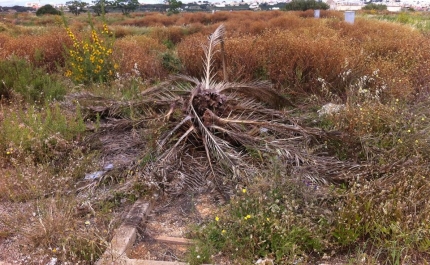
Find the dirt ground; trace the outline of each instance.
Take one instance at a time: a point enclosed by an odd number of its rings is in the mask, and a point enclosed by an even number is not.
[[[187,254],[187,246],[180,244],[174,244],[158,242],[154,238],[164,236],[178,238],[187,238],[187,232],[192,224],[197,225],[208,219],[213,218],[213,215],[216,211],[216,204],[210,195],[201,195],[197,197],[187,196],[183,196],[169,202],[165,202],[155,206],[149,216],[145,225],[140,228],[140,235],[129,255],[129,258],[136,259],[158,260],[167,261],[184,261]]]
[[[186,238],[188,230],[191,224],[197,225],[208,219],[211,219],[216,211],[217,204],[211,195],[202,195],[195,197],[185,195],[174,200],[164,201],[158,201],[147,218],[147,222],[139,228],[139,235],[128,257],[134,259],[158,260],[167,261],[184,261],[187,254],[188,245],[157,242],[154,238],[162,236],[181,238]],[[38,221],[33,215],[34,209],[32,203],[16,203],[2,202],[0,205],[0,230],[0,264],[4,262],[12,264],[48,264],[52,258],[45,255],[37,255],[37,250],[28,251],[35,254],[24,255],[21,253],[28,253],[26,247],[26,240],[21,231],[13,231],[13,227],[6,224],[10,221],[16,224],[18,218],[22,219],[22,223],[26,226]]]
[[[30,262],[33,258],[22,254],[22,250],[26,247],[26,240],[22,234],[15,230],[13,224],[18,221],[26,222],[27,224],[35,221],[31,213],[33,212],[32,205],[28,203],[20,203],[0,202],[0,264],[3,262],[13,264],[25,264]],[[41,264],[46,260],[42,257],[37,261]]]

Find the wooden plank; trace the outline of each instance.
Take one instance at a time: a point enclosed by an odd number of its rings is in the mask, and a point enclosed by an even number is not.
[[[156,236],[158,237],[154,237],[154,241],[155,240],[158,242],[166,243],[170,244],[185,245],[191,245],[195,243],[192,240],[184,238],[173,237],[165,236]]]
[[[125,218],[124,222],[120,227],[116,229],[112,240],[110,246],[106,250],[102,256],[96,263],[96,265],[111,265],[126,264],[127,260],[127,253],[131,248],[135,241],[137,236],[137,227],[145,221],[151,207],[150,203],[143,200],[138,200],[134,204]]]
[[[190,263],[178,262],[180,261],[166,261],[148,260],[143,260],[131,259],[127,260],[127,265],[186,265]],[[201,264],[204,265],[213,265],[211,264]]]
[[[123,225],[134,226],[132,227],[137,227],[144,223],[146,220],[146,218],[150,211],[151,205],[147,202],[143,200],[137,200],[127,215],[123,223]]]
[[[181,262],[175,261],[165,261],[149,260],[145,260],[129,259],[126,264],[129,265],[187,265],[188,263]]]

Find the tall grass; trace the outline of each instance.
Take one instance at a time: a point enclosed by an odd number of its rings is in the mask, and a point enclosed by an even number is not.
[[[162,62],[162,53],[166,51],[167,47],[161,43],[156,39],[145,36],[129,36],[116,41],[114,48],[114,52],[113,57],[119,66],[119,70],[118,73],[122,76],[132,76],[139,77],[145,80],[158,80],[166,77],[167,73],[165,69],[163,69]]]
[[[36,35],[30,34],[26,34],[15,36],[5,33],[1,33],[0,40],[0,44],[2,48],[0,51],[0,59],[4,60],[13,56],[27,59],[32,65],[39,67],[43,67],[50,72],[56,71],[58,67],[64,66],[65,59],[64,56],[64,46],[69,46],[72,42],[66,38],[68,38],[66,33],[58,28],[53,29],[47,30]]]

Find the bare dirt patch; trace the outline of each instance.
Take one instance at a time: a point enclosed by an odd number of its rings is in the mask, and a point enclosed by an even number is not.
[[[144,226],[140,230],[140,236],[135,243],[129,255],[130,259],[139,259],[169,261],[184,261],[187,254],[188,247],[185,243],[180,244],[160,242],[159,237],[177,238],[179,240],[186,238],[189,228],[193,225],[199,225],[204,221],[213,218],[217,210],[217,203],[211,194],[206,194],[194,197],[190,195],[183,195],[177,198],[155,203],[154,209],[148,217],[147,221]]]
[[[26,240],[22,233],[22,232],[16,230],[16,224],[19,223],[23,225],[28,222],[32,221],[31,215],[32,211],[32,206],[28,203],[22,203],[0,202],[0,264],[2,262],[14,264],[27,264],[31,259],[30,257],[22,254],[21,251],[27,245]]]

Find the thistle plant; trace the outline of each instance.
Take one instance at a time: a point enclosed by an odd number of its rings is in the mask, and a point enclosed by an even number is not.
[[[113,41],[111,37],[111,33],[108,29],[107,25],[103,23],[103,28],[101,32],[97,31],[91,23],[91,36],[89,39],[79,40],[77,38],[70,28],[66,26],[66,31],[73,42],[73,46],[67,50],[66,71],[64,76],[69,77],[76,83],[84,83],[86,84],[96,82],[105,82],[113,79],[115,74],[115,70],[117,67],[113,62],[112,57],[113,49],[112,51]]]

